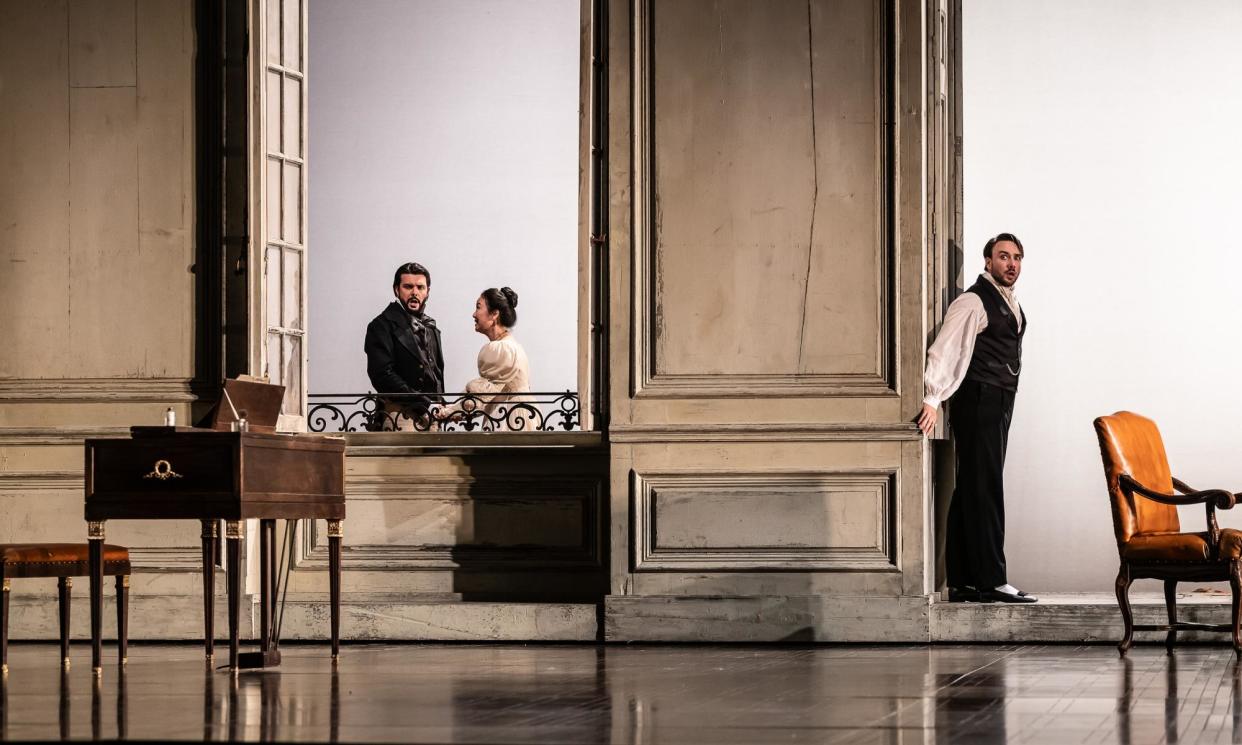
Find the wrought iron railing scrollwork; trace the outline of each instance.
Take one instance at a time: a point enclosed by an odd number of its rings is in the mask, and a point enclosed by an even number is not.
[[[430,394],[424,393],[392,394],[310,394],[307,422],[309,431],[322,433],[379,431],[442,432],[503,432],[516,431],[561,432],[577,430],[580,425],[580,402],[576,391],[555,392]]]

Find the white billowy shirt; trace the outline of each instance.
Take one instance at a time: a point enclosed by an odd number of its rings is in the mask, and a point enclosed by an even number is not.
[[[501,394],[530,392],[529,363],[523,347],[510,334],[499,339],[486,343],[479,352],[477,362],[479,377],[466,383],[466,392],[476,394]],[[528,401],[525,396],[483,396],[483,407],[490,417],[501,420],[493,425],[488,422],[487,429],[529,430],[534,428],[535,418],[532,411],[524,403]]]
[[[979,296],[971,292],[964,292],[950,304],[938,335],[928,352],[928,359],[925,377],[925,403],[935,408],[954,393],[964,380],[970,364],[977,335],[987,327],[987,313]],[[1000,286],[988,272],[979,275],[990,283],[999,291],[1017,320],[1019,332],[1024,322],[1024,318],[1013,289]]]

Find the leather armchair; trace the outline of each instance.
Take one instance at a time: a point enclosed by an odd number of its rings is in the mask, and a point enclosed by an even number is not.
[[[1218,489],[1196,490],[1172,476],[1160,433],[1153,420],[1125,411],[1094,420],[1108,488],[1120,563],[1115,589],[1125,628],[1119,651],[1123,657],[1132,645],[1134,631],[1166,631],[1166,649],[1172,654],[1178,630],[1231,631],[1235,653],[1242,659],[1242,636],[1239,632],[1239,600],[1242,583],[1242,531],[1218,528],[1215,510],[1232,508],[1238,501],[1238,494]],[[1229,581],[1232,592],[1231,623],[1218,625],[1178,622],[1176,614],[1176,586],[1179,581]],[[1128,594],[1133,579],[1150,578],[1163,580],[1169,623],[1161,625],[1134,625]],[[1204,505],[1207,531],[1182,533],[1177,506],[1195,504]]]

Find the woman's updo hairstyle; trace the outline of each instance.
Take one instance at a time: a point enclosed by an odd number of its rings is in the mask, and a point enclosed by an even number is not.
[[[490,288],[481,293],[489,312],[498,311],[498,322],[507,328],[511,328],[516,325],[517,319],[516,308],[518,304],[518,294],[508,286],[501,288]]]

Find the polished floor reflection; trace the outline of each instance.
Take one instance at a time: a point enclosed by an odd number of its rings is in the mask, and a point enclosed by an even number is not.
[[[60,672],[55,645],[17,644],[10,648],[10,671],[0,692],[0,740],[117,739],[465,743],[752,743],[775,742],[852,743],[1242,743],[1242,671],[1227,646],[1184,646],[1171,658],[1159,646],[1138,647],[1123,661],[1111,646],[760,647],[748,646],[376,645],[347,646],[335,670],[322,646],[288,646],[280,671],[232,673],[207,668],[196,645],[135,645],[124,675],[110,664],[99,682],[91,676],[87,647],[74,647],[72,669]]]

